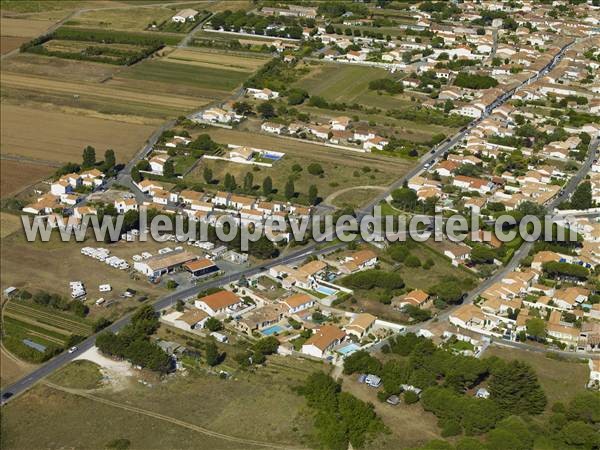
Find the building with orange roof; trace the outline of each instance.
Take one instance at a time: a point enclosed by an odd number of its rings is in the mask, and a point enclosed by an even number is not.
[[[294,314],[301,311],[308,309],[315,305],[315,299],[307,294],[302,293],[298,293],[290,296],[282,300],[281,302],[288,307],[290,314]]]
[[[355,315],[349,325],[345,327],[345,330],[348,335],[353,335],[360,339],[364,337],[371,330],[375,323],[377,319],[374,315],[367,313],[361,313]]]
[[[211,260],[207,258],[200,258],[186,263],[183,265],[184,269],[191,273],[192,275],[197,277],[218,271],[219,267]]]
[[[229,316],[243,307],[243,303],[240,297],[230,291],[222,290],[215,293],[200,298],[195,301],[195,306],[209,314],[211,316],[222,315]]]
[[[336,326],[332,325],[322,325],[303,345],[301,351],[303,353],[318,358],[323,358],[327,352],[331,350],[334,347],[342,342],[346,336],[345,332]]]

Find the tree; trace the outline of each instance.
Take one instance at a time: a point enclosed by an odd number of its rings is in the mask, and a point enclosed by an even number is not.
[[[223,329],[223,324],[217,319],[213,317],[209,317],[206,321],[204,325],[204,329],[205,328],[212,332],[218,331]]]
[[[113,168],[116,164],[116,160],[114,150],[110,149],[105,150],[104,159],[104,170],[109,170]]]
[[[253,176],[251,172],[247,172],[244,178],[244,182],[243,187],[245,191],[251,191],[253,188]]]
[[[134,182],[139,183],[142,179],[142,177],[138,168],[137,167],[133,167],[131,171],[131,175],[132,179]]]
[[[526,321],[526,327],[527,335],[537,340],[545,338],[546,334],[546,322],[539,318],[533,318]]]
[[[224,187],[226,191],[231,192],[235,191],[237,188],[237,184],[234,176],[229,173],[226,173],[224,180]]]
[[[267,102],[262,103],[257,107],[257,111],[260,113],[263,118],[268,119],[276,116],[275,109],[272,103],[272,102],[267,101]]]
[[[252,105],[247,102],[236,102],[233,104],[233,108],[237,115],[246,115],[252,112]]]
[[[288,104],[291,105],[297,105],[302,104],[309,95],[308,94],[306,90],[295,88],[293,88],[289,90],[287,95],[288,99]]]
[[[293,180],[290,177],[287,182],[285,186],[284,194],[287,199],[290,200],[295,196],[295,188]]]
[[[220,362],[220,354],[218,350],[217,346],[214,341],[208,341],[205,345],[205,355],[206,361],[209,366],[217,366]]]
[[[82,156],[82,167],[85,168],[89,168],[93,167],[96,163],[96,159],[95,148],[93,147],[88,145],[88,146],[84,148]]]
[[[173,159],[169,159],[164,163],[163,168],[163,173],[164,177],[169,178],[170,178],[174,177],[175,173],[174,164]]]
[[[263,180],[262,187],[263,193],[265,196],[269,196],[272,192],[273,191],[272,180],[270,176],[268,176]]]
[[[517,415],[525,413],[534,414],[538,414],[542,413],[547,403],[547,398],[539,383],[536,375],[532,368],[525,362],[515,360],[510,362],[498,364],[492,371],[492,376],[490,380],[489,387],[491,398],[503,411]]]
[[[279,341],[273,336],[269,336],[259,340],[254,344],[254,348],[255,352],[259,352],[263,355],[270,355],[276,353],[279,346]]]
[[[315,175],[316,176],[321,175],[325,172],[324,171],[321,165],[317,163],[312,163],[308,165],[307,170],[311,175]]]
[[[366,351],[361,350],[353,353],[344,359],[344,366],[343,370],[344,374],[351,374],[359,372],[362,373],[375,374],[379,375],[382,370],[381,362]]]
[[[592,208],[593,202],[591,184],[588,180],[578,185],[571,198],[571,207],[574,209],[580,210]]]
[[[415,208],[418,203],[417,193],[408,187],[404,187],[399,189],[392,191],[392,200],[395,205],[402,209],[411,210]]]
[[[213,172],[211,168],[206,166],[205,166],[203,170],[203,177],[205,181],[207,184],[211,184],[213,180]]]
[[[313,184],[314,185],[310,185],[308,193],[308,202],[312,205],[316,204],[316,203],[318,199],[318,190],[317,186]]]
[[[477,264],[482,264],[493,263],[495,258],[495,254],[493,250],[488,247],[481,245],[475,245],[472,250],[470,257],[471,261]]]

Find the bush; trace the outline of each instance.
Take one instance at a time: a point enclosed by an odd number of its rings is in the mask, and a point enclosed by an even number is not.
[[[442,425],[442,429],[441,433],[442,437],[447,437],[456,436],[462,433],[462,428],[459,422],[451,419],[446,421]]]
[[[308,172],[312,175],[319,176],[317,175],[321,175],[325,172],[324,171],[321,165],[317,163],[311,163],[307,168]]]
[[[413,267],[413,268],[422,266],[420,261],[417,257],[413,255],[409,255],[405,260],[404,262],[407,267]]]
[[[413,404],[419,401],[419,397],[415,392],[411,391],[405,391],[403,395],[404,401],[407,404]]]

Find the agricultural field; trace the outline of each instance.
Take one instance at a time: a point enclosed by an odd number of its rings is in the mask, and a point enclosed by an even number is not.
[[[57,168],[43,163],[24,161],[15,161],[7,159],[2,159],[0,165],[0,198],[6,198],[15,195],[27,187],[51,175]]]
[[[193,64],[160,60],[147,60],[119,74],[119,78],[141,82],[150,82],[159,83],[166,87],[179,85],[189,90],[191,96],[195,93],[202,94],[209,98],[223,98],[241,84],[249,77],[251,71],[232,70],[228,68],[202,67]]]
[[[24,43],[30,40],[31,38],[42,34],[53,25],[54,21],[41,19],[43,20],[0,17],[0,54],[4,55],[19,47]]]
[[[274,188],[278,190],[281,197],[285,183],[291,175],[295,176],[295,188],[300,195],[297,201],[305,203],[309,185],[316,184],[320,197],[324,198],[339,190],[354,186],[386,186],[410,168],[410,163],[401,159],[341,150],[309,143],[284,139],[276,137],[211,127],[207,131],[216,142],[250,146],[257,148],[284,152],[285,156],[274,163],[272,168],[260,167],[258,171],[247,165],[215,160],[204,160],[185,179],[191,183],[203,182],[202,175],[204,167],[210,167],[213,171],[214,178],[222,182],[227,172],[233,174],[240,185],[244,176],[248,171],[253,174],[255,185],[262,186],[262,180],[268,176],[272,178]],[[319,163],[324,171],[323,177],[309,174],[306,169],[309,162]],[[292,167],[298,163],[304,170],[295,175]],[[377,191],[372,191],[373,197]]]
[[[143,144],[153,130],[151,126],[130,124],[111,120],[94,118],[9,105],[2,103],[1,108],[1,154],[55,162],[80,162],[82,149],[88,145],[95,147],[101,156],[106,149],[111,148],[115,150],[118,161],[127,161]],[[41,130],[34,134],[31,130]]]
[[[34,365],[21,361],[13,355],[8,353],[4,348],[0,348],[0,387],[4,387],[16,381],[31,371],[36,367]]]
[[[21,221],[19,216],[4,212],[0,212],[0,239],[4,238],[17,231],[21,229]]]
[[[100,10],[86,11],[67,21],[64,25],[76,27],[131,31],[142,31],[146,30],[154,23],[159,24],[169,19],[176,11],[171,8],[158,6],[156,7],[148,7],[123,9],[125,8]]]
[[[223,68],[227,70],[243,72],[253,72],[257,70],[269,60],[267,56],[247,54],[224,53],[220,51],[214,50],[186,49],[177,49],[165,56],[164,61],[186,64],[199,67],[216,68],[216,69]]]
[[[315,95],[323,97],[329,101],[338,102],[344,102],[350,104],[356,102],[359,97],[368,91],[369,82],[378,79],[391,77],[390,73],[384,69],[352,65],[336,64],[319,64],[317,65],[308,65],[311,71],[295,83],[295,86],[306,90],[311,96]]]

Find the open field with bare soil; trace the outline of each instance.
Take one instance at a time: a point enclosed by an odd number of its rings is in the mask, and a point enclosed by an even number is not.
[[[55,170],[55,168],[44,164],[40,164],[23,161],[15,161],[4,159],[0,160],[0,197],[5,198],[15,194],[25,188],[52,174]]]
[[[19,46],[30,39],[28,38],[18,37],[4,36],[0,36],[0,54],[5,54],[10,52],[15,49],[21,47]]]
[[[21,74],[29,76],[37,76],[58,79],[62,81],[73,81],[92,82],[99,83],[113,75],[119,68],[113,65],[84,61],[80,61],[36,55],[31,53],[19,53],[8,58],[2,61],[2,80],[7,73],[16,74]]]
[[[72,115],[57,112],[43,111],[2,104],[1,109],[1,131],[2,145],[0,149],[2,154],[20,156],[43,160],[63,162],[80,162],[82,149],[88,145],[96,147],[99,158],[107,148],[115,149],[118,161],[127,161],[143,144],[146,139],[152,134],[153,128],[149,126],[132,124]],[[37,130],[36,134],[31,132]]]
[[[2,36],[23,37],[33,37],[44,33],[54,22],[46,20],[41,20],[19,19],[2,17],[0,20],[0,28]]]
[[[66,82],[52,79],[23,75],[18,75],[11,73],[4,73],[2,76],[2,84],[10,87],[25,88],[29,90],[38,91],[42,93],[53,93],[68,94],[72,96],[77,95],[81,98],[92,97],[108,98],[114,101],[138,103],[144,105],[149,104],[153,105],[180,108],[183,112],[186,110],[191,110],[205,103],[202,99],[194,99],[169,95],[159,95],[146,92],[136,92],[105,85],[80,82],[76,83]]]
[[[3,212],[0,212],[0,239],[5,237],[13,233],[21,228],[21,223],[20,218],[16,215],[11,214]]]

